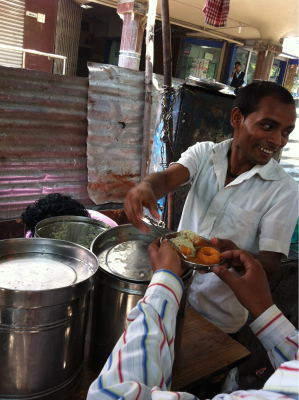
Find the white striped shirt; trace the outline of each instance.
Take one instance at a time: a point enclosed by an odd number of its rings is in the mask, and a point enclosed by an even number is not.
[[[155,273],[143,299],[138,304],[128,315],[128,327],[117,343],[98,378],[92,383],[87,396],[87,400],[109,400],[113,399],[130,400],[196,400],[196,396],[186,393],[171,392],[172,365],[174,357],[174,338],[176,318],[183,290],[182,284],[176,275],[169,271],[161,270]],[[298,332],[274,305],[251,324],[251,328],[267,349],[270,359],[276,371],[265,384],[263,390],[239,391],[229,394],[223,394],[216,396],[213,400],[238,400],[249,396],[254,400],[278,400],[283,395],[285,400],[290,397],[297,398],[299,393],[298,364],[297,358],[299,354],[298,349]]]

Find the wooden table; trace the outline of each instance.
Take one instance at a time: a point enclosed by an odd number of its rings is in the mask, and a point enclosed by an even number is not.
[[[193,387],[210,379],[238,365],[243,362],[250,356],[250,352],[246,348],[216,327],[192,309],[188,308],[187,310],[180,353],[178,361],[175,365],[173,372],[172,383],[172,390],[177,391],[187,391]]]
[[[177,391],[187,391],[193,387],[208,380],[217,375],[228,370],[244,361],[249,357],[250,353],[247,349],[212,324],[192,309],[188,307],[186,315],[179,358],[175,365],[173,372],[172,386],[172,390]],[[87,360],[85,360],[83,367],[82,378],[80,383],[76,390],[68,399],[71,400],[81,400],[86,399],[88,389],[93,380],[99,375],[93,372]]]

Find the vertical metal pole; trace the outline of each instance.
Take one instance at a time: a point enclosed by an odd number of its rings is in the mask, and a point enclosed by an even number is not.
[[[169,4],[168,0],[161,0],[162,31],[163,53],[164,79],[164,85],[168,87],[172,87],[172,63],[171,40],[170,20],[169,15]],[[168,202],[167,225],[168,229],[174,230],[174,192],[168,194]],[[174,161],[173,155],[168,141],[166,144],[166,158],[167,166]],[[172,117],[169,123],[169,138],[172,144],[172,126],[173,128]],[[166,107],[169,108],[169,103],[165,102]]]
[[[26,52],[22,52],[22,68],[25,68],[25,64]]]
[[[162,31],[163,53],[164,79],[164,85],[168,86],[172,86],[172,64],[171,41],[170,21],[169,16],[169,4],[168,0],[161,0],[161,5],[162,27]]]
[[[157,0],[150,0],[149,3],[146,32],[146,57],[145,80],[145,102],[144,113],[143,136],[142,158],[141,179],[145,177],[148,172],[149,163],[150,131],[151,119],[152,97],[152,80],[154,57],[154,35],[155,19],[157,4]]]
[[[63,59],[63,73],[61,74],[65,75],[66,61],[66,59]]]

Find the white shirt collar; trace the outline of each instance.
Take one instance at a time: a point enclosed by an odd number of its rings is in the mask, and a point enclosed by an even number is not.
[[[250,170],[245,172],[233,181],[234,184],[241,183],[241,182],[250,178],[254,175],[258,174],[265,180],[280,180],[281,178],[277,170],[277,162],[272,159],[265,165],[256,165]],[[233,139],[229,139],[215,145],[213,149],[213,155],[212,157],[215,168],[216,175],[220,168],[223,172],[223,169],[227,170],[228,163],[227,156],[232,144]]]

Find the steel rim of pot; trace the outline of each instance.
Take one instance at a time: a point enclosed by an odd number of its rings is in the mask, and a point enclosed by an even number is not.
[[[26,251],[29,253],[43,252],[47,254],[53,254],[58,255],[58,253],[49,252],[45,246],[55,245],[57,249],[62,249],[67,252],[63,254],[81,261],[93,269],[91,276],[78,283],[74,283],[73,285],[60,288],[41,290],[17,290],[2,288],[0,286],[0,306],[23,307],[21,308],[34,307],[42,307],[55,305],[70,301],[80,297],[87,293],[92,287],[95,281],[95,275],[98,269],[98,261],[96,256],[89,250],[81,246],[71,242],[54,239],[31,238],[29,239],[20,238],[16,239],[8,239],[0,241],[0,257],[3,256],[18,254],[24,252],[25,247],[31,247],[32,251]],[[74,249],[76,255],[84,255],[84,260],[74,257]],[[34,249],[35,245],[39,247],[38,251]],[[18,249],[17,252],[13,245],[17,245]]]

